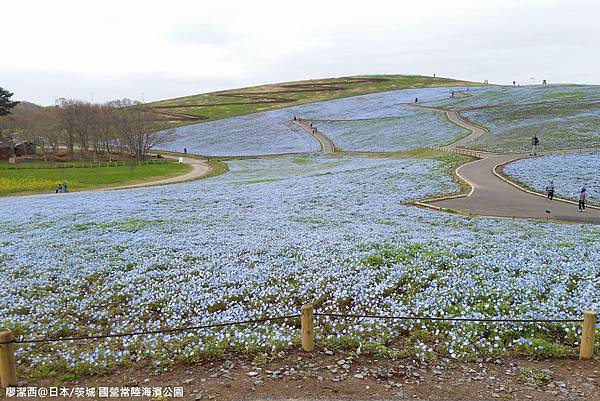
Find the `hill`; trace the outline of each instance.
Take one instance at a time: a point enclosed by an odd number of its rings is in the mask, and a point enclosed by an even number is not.
[[[175,126],[250,114],[257,112],[277,109],[302,104],[379,92],[410,88],[454,86],[477,86],[481,83],[437,77],[406,75],[366,75],[362,76],[343,77],[279,83],[207,93],[148,103],[151,109]]]

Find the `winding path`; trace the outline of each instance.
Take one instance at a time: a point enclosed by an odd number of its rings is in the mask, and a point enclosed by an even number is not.
[[[183,163],[191,165],[192,170],[184,174],[179,175],[166,178],[159,179],[152,181],[147,181],[114,187],[99,188],[79,191],[71,191],[67,193],[56,194],[54,193],[43,193],[23,195],[8,195],[7,197],[29,198],[55,196],[69,196],[75,194],[110,191],[115,190],[139,188],[185,182],[203,178],[209,175],[212,170],[212,168],[207,160],[196,159],[187,157],[184,156]],[[172,156],[164,156],[165,158],[178,159],[178,157]]]
[[[199,179],[207,176],[212,170],[212,168],[206,160],[194,159],[195,158],[183,157],[183,163],[190,165],[192,170],[184,174],[152,181],[148,181],[140,183],[108,188],[99,190],[112,190],[134,188],[170,184],[177,183]],[[163,156],[166,158],[173,158],[178,159],[177,157]]]
[[[323,152],[329,154],[337,152],[337,149],[333,141],[328,137],[319,131],[313,129],[310,125],[310,121],[304,120],[296,120],[292,122],[298,125],[313,136],[319,143]]]
[[[466,214],[471,214],[501,217],[559,221],[563,222],[600,224],[600,209],[595,207],[590,207],[583,213],[578,212],[578,208],[574,202],[563,199],[548,200],[542,195],[526,189],[502,176],[500,169],[504,165],[510,162],[529,157],[529,153],[516,153],[500,154],[475,151],[463,148],[466,144],[486,134],[487,130],[462,118],[458,112],[454,111],[425,107],[429,109],[446,112],[447,116],[453,123],[470,130],[471,134],[449,145],[435,148],[441,150],[475,156],[477,160],[466,163],[457,168],[456,174],[471,186],[471,191],[467,194],[451,196],[417,202],[417,204],[440,210],[456,211]],[[554,151],[540,152],[539,155],[598,150],[599,149],[569,149]]]

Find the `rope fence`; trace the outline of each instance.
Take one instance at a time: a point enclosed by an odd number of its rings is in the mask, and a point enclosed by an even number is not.
[[[0,345],[11,343],[16,344],[43,343],[70,341],[77,341],[99,339],[110,338],[129,337],[142,335],[165,334],[171,333],[196,331],[206,329],[231,326],[252,324],[291,319],[301,317],[297,313],[296,315],[292,315],[269,318],[255,319],[242,321],[218,323],[207,325],[191,326],[172,328],[144,331],[131,332],[100,335],[77,336],[67,337],[31,339],[7,341],[0,341]]]
[[[369,319],[419,321],[434,321],[488,323],[583,323],[580,347],[580,359],[585,360],[592,359],[594,351],[597,317],[597,312],[591,311],[585,311],[582,319],[526,319],[518,318],[514,319],[502,318],[498,319],[484,318],[413,316],[397,316],[387,315],[326,313],[314,312],[314,307],[310,303],[302,306],[301,313],[281,316],[230,322],[142,331],[119,333],[50,338],[15,339],[10,330],[0,332],[0,387],[7,387],[16,386],[17,381],[16,368],[15,345],[21,344],[44,343],[93,340],[100,339],[187,332],[215,328],[289,320],[300,318],[301,328],[302,349],[307,352],[313,352],[315,347],[314,322],[315,317],[322,317],[350,319]]]

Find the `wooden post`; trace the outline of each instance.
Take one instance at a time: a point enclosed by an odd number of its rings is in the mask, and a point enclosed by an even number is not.
[[[307,352],[312,352],[314,349],[314,334],[313,330],[314,326],[313,317],[313,304],[304,304],[301,309],[302,312],[301,317],[302,343],[302,349]]]
[[[596,323],[597,319],[597,313],[592,311],[585,311],[584,314],[583,330],[582,333],[580,349],[580,359],[592,359],[594,351],[595,341]]]
[[[10,331],[0,331],[0,343],[5,343],[0,345],[0,387],[4,388],[17,385],[16,366],[14,347],[13,343],[14,339],[12,332]]]

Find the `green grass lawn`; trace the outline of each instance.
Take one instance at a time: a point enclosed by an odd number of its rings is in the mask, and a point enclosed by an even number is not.
[[[411,88],[454,86],[480,86],[480,83],[436,77],[403,75],[376,75],[310,80],[264,85],[253,87],[208,93],[148,103],[149,107],[170,106],[174,108],[158,109],[162,111],[185,114],[205,118],[197,121],[171,121],[171,125],[176,126],[243,115],[302,104],[342,98],[372,93]],[[278,98],[282,102],[270,103],[264,102]],[[364,81],[364,79],[374,79],[371,81]]]
[[[12,169],[0,168],[0,196],[23,194],[44,193],[53,193],[58,184],[66,179],[70,191],[77,191],[95,189],[141,183],[183,174],[191,170],[190,165],[175,163],[163,163],[165,164],[133,165],[102,167],[92,167],[50,168],[28,168]],[[41,166],[38,162],[37,167]]]

